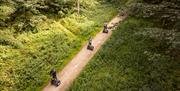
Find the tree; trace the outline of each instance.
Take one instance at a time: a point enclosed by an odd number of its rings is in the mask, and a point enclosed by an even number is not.
[[[77,4],[78,16],[80,13],[80,4],[79,0],[77,0]]]

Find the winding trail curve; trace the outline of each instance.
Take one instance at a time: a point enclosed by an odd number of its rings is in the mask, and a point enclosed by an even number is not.
[[[100,48],[108,38],[112,35],[112,31],[108,31],[110,32],[108,34],[100,32],[97,34],[95,38],[93,38],[93,42],[92,44],[94,45],[95,49],[93,51],[87,50],[87,44],[83,46],[83,47],[77,55],[68,63],[60,73],[58,73],[58,77],[61,81],[61,82],[60,86],[56,87],[50,84],[50,82],[44,89],[43,87],[43,91],[65,91],[78,76],[83,69],[90,60],[94,55]],[[115,29],[117,24],[126,18],[126,16],[117,16],[111,20],[108,25],[108,27],[111,27],[111,30]]]

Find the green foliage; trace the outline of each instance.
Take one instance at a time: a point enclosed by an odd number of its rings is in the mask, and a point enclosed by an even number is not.
[[[163,52],[168,53],[174,57],[176,58],[174,59],[179,59],[180,57],[177,55],[180,55],[179,47],[178,46],[180,41],[178,35],[179,37],[179,29],[178,25],[180,20],[179,14],[180,16],[180,1],[178,0],[141,0],[141,2],[135,3],[130,6],[130,11],[131,11],[130,15],[134,17],[147,19],[148,20],[152,21],[155,24],[153,25],[159,28],[151,29],[152,30],[158,30],[153,34],[156,36],[163,38],[163,40],[159,39],[158,38],[159,47],[158,45],[159,50],[165,50],[161,52]]]
[[[166,28],[171,29],[175,27],[174,25],[180,20],[179,13],[180,15],[180,8],[179,10],[180,6],[179,8],[180,4],[179,1],[175,0],[176,1],[170,0],[172,1],[164,0],[149,0],[150,1],[148,3],[140,2],[141,3],[136,3],[130,6],[131,10],[131,15],[137,17],[141,17],[152,20],[153,21],[157,23],[158,23],[158,25],[164,28]],[[149,3],[152,1],[152,3],[154,2],[154,3],[155,4],[153,4]],[[148,0],[144,0],[144,1],[148,1]],[[159,2],[157,3],[156,4],[155,2]]]
[[[0,31],[0,34],[2,34],[0,37],[0,45],[7,46],[11,46],[13,48],[22,48],[23,46],[23,44],[12,36],[12,33],[8,32],[6,32]]]
[[[72,86],[70,87],[69,91],[168,91],[175,90],[177,85],[175,81],[177,78],[174,71],[178,66],[178,62],[173,60],[170,55],[165,54],[165,53],[158,50],[158,48],[153,45],[157,45],[157,42],[153,42],[156,40],[150,32],[158,32],[154,29],[150,30],[145,30],[152,27],[152,23],[142,20],[131,18],[129,18],[122,23],[114,32],[112,36],[108,41],[100,50],[96,55],[90,62],[85,69],[80,75],[74,82]]]
[[[104,22],[105,21],[109,20],[116,15],[117,11],[114,7],[106,7],[111,5],[99,4],[94,4],[93,8],[88,7],[83,10],[79,16],[75,13],[67,15],[63,18],[57,17],[55,16],[60,16],[55,13],[50,15],[44,11],[46,6],[42,6],[43,11],[36,7],[36,2],[40,0],[35,0],[27,2],[16,2],[16,0],[12,0],[12,5],[21,4],[25,7],[28,8],[26,12],[20,13],[24,9],[20,9],[17,14],[17,10],[14,18],[15,22],[7,20],[7,24],[13,24],[5,27],[0,27],[0,60],[0,90],[5,91],[34,91],[41,90],[41,87],[48,82],[50,78],[49,74],[50,68],[55,68],[61,70],[70,59],[76,54],[88,37],[93,35],[101,30]],[[38,12],[37,14],[33,12],[31,7],[35,7]],[[91,3],[86,2],[87,5]],[[63,0],[57,0],[60,2]],[[3,3],[7,3],[5,0]],[[105,9],[108,12],[104,12]],[[102,15],[105,16],[102,19]],[[16,9],[19,7],[17,5]],[[62,1],[65,2],[65,0]]]
[[[14,12],[14,8],[12,6],[2,5],[0,7],[0,19],[3,19],[9,15]]]
[[[8,27],[10,26],[15,28],[15,33],[20,33],[29,32],[36,33],[38,32],[36,26],[36,24],[34,24],[34,20],[32,20],[32,18],[37,17],[44,17],[44,16],[52,18],[52,17],[55,18],[55,17],[60,18],[68,16],[74,13],[77,9],[77,1],[75,0],[35,0],[31,1],[23,0],[2,0],[0,6],[0,27]],[[91,9],[96,7],[99,3],[97,0],[87,0],[89,1],[80,0],[80,10],[82,14],[87,9]]]

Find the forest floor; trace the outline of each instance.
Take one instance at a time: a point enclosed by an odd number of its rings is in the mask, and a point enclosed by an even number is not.
[[[108,34],[104,33],[102,33],[102,31],[98,33],[95,38],[94,37],[92,43],[94,47],[95,47],[93,51],[87,50],[87,44],[88,46],[87,42],[82,48],[78,54],[67,64],[61,72],[57,74],[58,78],[62,81],[61,82],[60,86],[56,87],[52,85],[51,85],[50,81],[49,83],[45,88],[44,86],[43,91],[65,91],[71,84],[80,73],[86,65],[95,54],[100,48],[108,38],[112,35],[112,31],[108,31],[110,32]],[[120,22],[126,18],[126,16],[117,16],[115,17],[109,22],[108,27],[111,27],[111,30],[115,30],[114,29],[119,22]]]

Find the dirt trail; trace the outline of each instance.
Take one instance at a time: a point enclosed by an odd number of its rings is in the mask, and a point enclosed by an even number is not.
[[[87,44],[85,45],[84,46],[76,56],[72,59],[58,75],[58,77],[61,81],[61,82],[60,86],[56,87],[50,84],[50,83],[42,90],[45,91],[65,91],[71,84],[80,73],[86,65],[94,55],[99,49],[106,40],[111,36],[112,32],[111,30],[108,34],[104,33],[101,32],[97,34],[95,38],[93,38],[92,44],[94,45],[95,49],[93,51],[87,50]],[[116,27],[113,25],[116,25],[126,17],[127,16],[117,16],[111,20],[108,25],[108,27],[112,27],[113,30]]]

